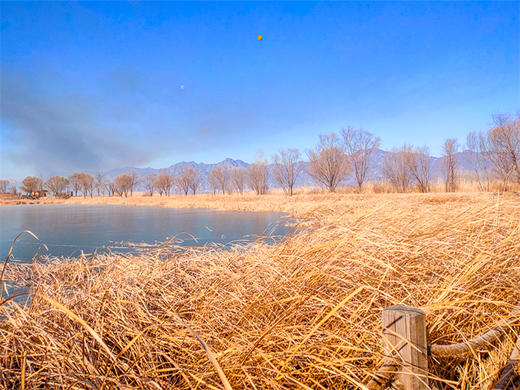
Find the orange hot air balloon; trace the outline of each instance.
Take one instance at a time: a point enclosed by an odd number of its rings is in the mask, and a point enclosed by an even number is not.
[[[264,39],[262,37],[260,34],[258,37],[258,41],[259,39],[260,41]]]

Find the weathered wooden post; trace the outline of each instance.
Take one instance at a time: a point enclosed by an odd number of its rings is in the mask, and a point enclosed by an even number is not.
[[[384,352],[386,356],[393,357],[402,362],[398,372],[397,378],[404,390],[422,390],[429,389],[428,376],[427,347],[427,341],[425,319],[425,315],[423,311],[419,309],[403,305],[394,305],[383,310],[383,334]]]

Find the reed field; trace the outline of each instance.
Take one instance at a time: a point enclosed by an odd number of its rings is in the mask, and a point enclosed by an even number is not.
[[[396,194],[320,194],[308,191],[289,198],[281,194],[216,196],[212,195],[157,197],[100,198],[72,198],[61,202],[78,202],[164,205],[170,207],[207,207],[238,210],[284,211],[294,218],[295,231],[276,244],[268,238],[230,248],[214,245],[177,251],[168,244],[129,255],[108,254],[76,259],[43,259],[28,266],[8,264],[4,278],[30,287],[33,295],[1,302],[13,292],[4,292],[0,304],[0,388],[7,389],[223,389],[363,389],[383,362],[381,316],[383,308],[400,303],[420,308],[426,312],[429,343],[455,344],[478,336],[506,320],[508,332],[498,344],[475,352],[468,358],[430,358],[431,387],[451,389],[490,389],[515,346],[520,326],[520,315],[510,315],[520,300],[520,196],[514,193]]]

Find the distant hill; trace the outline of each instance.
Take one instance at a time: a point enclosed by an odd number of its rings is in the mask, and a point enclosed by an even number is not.
[[[183,168],[191,167],[199,171],[200,176],[202,180],[201,188],[201,192],[205,192],[210,190],[208,182],[209,173],[216,167],[221,166],[226,166],[230,168],[239,167],[247,168],[250,164],[247,163],[241,160],[236,160],[229,158],[227,158],[220,162],[212,164],[191,162],[180,162],[165,168],[158,169],[150,168],[142,168],[128,167],[115,169],[108,171],[105,175],[106,179],[112,179],[118,175],[132,171],[136,171],[139,177],[144,177],[152,172],[157,174],[165,170],[175,175],[179,175]],[[144,189],[141,185],[140,189]]]
[[[140,177],[144,177],[151,173],[158,173],[165,170],[175,175],[179,174],[182,168],[187,167],[191,167],[199,171],[202,181],[201,192],[206,192],[211,191],[208,182],[208,177],[211,170],[218,166],[226,166],[230,168],[237,167],[247,168],[250,164],[241,160],[228,158],[216,163],[211,164],[205,163],[198,163],[193,161],[187,162],[179,162],[168,167],[159,169],[151,168],[145,168],[127,167],[110,170],[105,175],[107,179],[111,179],[120,174],[135,170]],[[382,169],[385,157],[390,152],[378,149],[371,155],[368,174],[368,179],[377,180],[382,177]],[[458,167],[459,171],[468,171],[472,170],[472,162],[475,157],[475,153],[468,150],[457,153]],[[306,171],[309,163],[304,161],[299,162],[304,168],[297,179],[296,186],[299,187],[304,185],[309,186],[316,185]],[[432,169],[432,177],[437,178],[442,176],[442,158],[438,157],[430,157]],[[274,179],[272,172],[274,168],[273,164],[268,164],[269,178],[269,184],[270,188],[278,188],[279,186]],[[345,181],[345,184],[354,184],[354,179],[351,174]]]

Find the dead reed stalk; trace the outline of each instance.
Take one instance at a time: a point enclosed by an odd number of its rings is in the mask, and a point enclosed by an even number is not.
[[[77,260],[50,259],[24,272],[19,267],[7,268],[7,278],[26,279],[36,291],[28,305],[11,302],[0,307],[0,385],[4,388],[155,388],[173,389],[222,388],[226,379],[233,389],[290,389],[362,388],[385,360],[381,345],[381,311],[386,306],[402,303],[425,310],[430,343],[451,344],[474,338],[507,319],[520,296],[520,202],[512,198],[457,194],[413,196],[361,196],[335,195],[313,203],[308,197],[298,210],[303,231],[273,246],[261,242],[225,249],[216,247],[192,248],[183,253],[152,251],[130,256],[112,254]],[[495,348],[462,359],[438,358],[430,363],[432,380],[438,387],[464,389],[486,388],[497,379],[516,342],[512,332]],[[198,335],[212,352],[208,354],[194,334]],[[519,322],[509,321],[511,331],[517,331]]]

